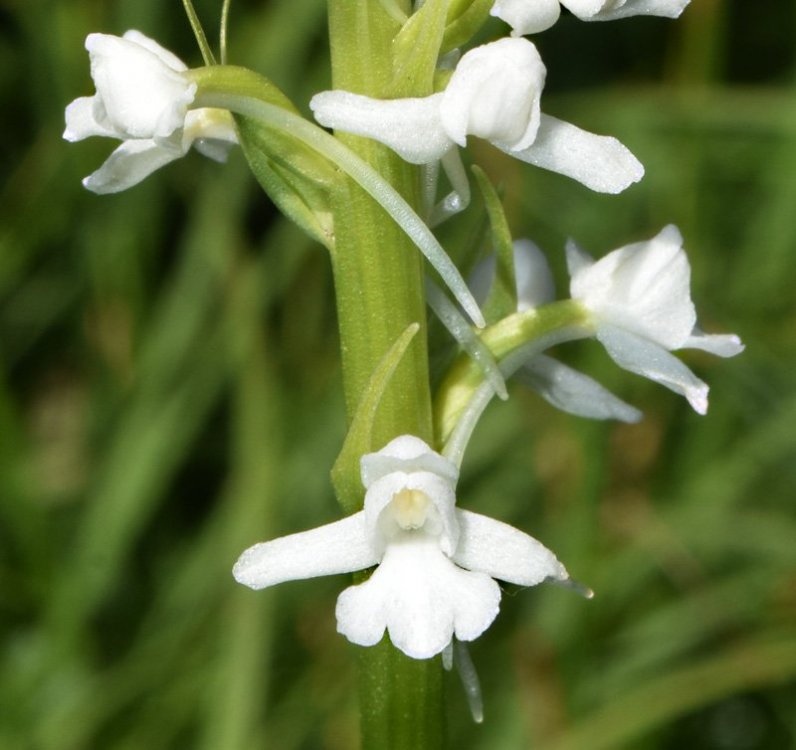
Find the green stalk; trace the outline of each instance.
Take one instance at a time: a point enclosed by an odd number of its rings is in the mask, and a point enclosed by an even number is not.
[[[426,320],[422,261],[406,236],[362,189],[349,180],[343,189],[335,191],[331,201],[335,230],[333,261],[342,354],[344,386],[349,421],[376,365],[409,324],[417,322],[421,327],[388,384],[373,426],[373,449],[378,449],[396,435],[410,433],[432,442],[432,414],[427,355]],[[417,661],[403,655],[386,639],[375,647],[360,650],[360,707],[362,719],[362,746],[365,750],[438,749],[444,746],[444,728],[441,659]],[[391,43],[399,28],[378,0],[328,0],[333,87],[380,98],[389,97],[392,78]],[[341,133],[338,137],[377,171],[416,209],[419,205],[419,174],[383,145]],[[358,478],[358,459],[340,468]]]

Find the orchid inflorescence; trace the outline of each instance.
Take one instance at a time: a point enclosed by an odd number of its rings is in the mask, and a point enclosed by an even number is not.
[[[594,191],[617,194],[641,179],[645,171],[637,158],[614,137],[593,134],[541,112],[546,70],[536,46],[522,35],[542,31],[557,22],[562,6],[582,20],[610,20],[635,15],[678,16],[689,0],[496,0],[490,12],[511,25],[513,35],[443,58],[447,70],[432,93],[381,99],[342,89],[317,93],[308,104],[320,125],[376,141],[432,175],[430,194],[435,197],[440,164],[455,192],[442,209],[432,201],[415,213],[396,192],[339,141],[304,119],[269,81],[242,69],[215,66],[194,70],[140,32],[129,31],[120,37],[92,33],[85,41],[97,94],[75,100],[67,107],[65,139],[73,141],[100,134],[123,142],[83,184],[97,194],[126,190],[193,147],[220,162],[239,143],[262,185],[291,218],[333,248],[326,196],[343,172],[367,190],[418,244],[433,244],[435,268],[478,328],[474,328],[445,297],[430,293],[436,311],[466,351],[452,367],[436,399],[436,446],[406,433],[381,446],[364,443],[358,454],[364,498],[360,511],[328,525],[254,545],[243,553],[233,569],[236,580],[256,590],[289,580],[375,569],[368,579],[341,592],[336,609],[338,630],[356,645],[373,646],[387,633],[395,646],[413,659],[427,659],[446,651],[454,640],[469,641],[483,633],[497,616],[501,595],[497,580],[527,587],[549,581],[575,586],[554,554],[532,537],[497,520],[458,508],[456,488],[462,455],[475,423],[505,378],[514,375],[556,407],[583,417],[637,422],[642,414],[589,377],[548,356],[544,350],[563,341],[594,337],[618,365],[682,394],[699,414],[706,413],[708,386],[671,352],[694,347],[727,358],[744,349],[736,335],[707,335],[698,328],[690,291],[690,269],[679,230],[669,225],[648,241],[625,245],[596,261],[572,241],[565,248],[570,277],[569,298],[556,301],[552,274],[542,251],[528,240],[515,240],[510,253],[484,259],[472,270],[469,289],[426,225],[449,219],[468,204],[471,188],[459,154],[470,136],[481,138],[516,159],[568,176]],[[485,306],[502,267],[513,278],[512,305],[486,327],[477,303]],[[349,505],[362,499],[340,498]]]

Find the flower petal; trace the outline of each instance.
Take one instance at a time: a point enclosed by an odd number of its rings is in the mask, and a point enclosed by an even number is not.
[[[546,257],[539,247],[529,240],[525,239],[518,239],[513,242],[513,254],[515,274],[517,289],[517,311],[522,312],[552,302],[555,297],[555,287],[551,269]]]
[[[520,38],[505,38],[472,49],[461,58],[443,94],[439,107],[441,123],[448,136],[460,146],[465,146],[468,133],[486,139],[502,148],[523,149],[531,145],[536,137],[540,119],[540,98],[544,85],[546,69],[536,48],[530,41]]]
[[[691,0],[627,0],[627,2],[613,9],[608,8],[590,17],[582,17],[582,20],[593,21],[606,21],[641,15],[675,18],[679,17]],[[566,0],[566,4],[573,0]]]
[[[604,346],[610,357],[622,368],[641,375],[661,384],[680,394],[685,395],[692,407],[700,414],[706,414],[708,406],[708,386],[693,374],[689,368],[660,345],[626,330],[609,325],[600,324],[597,330],[597,338]]]
[[[726,358],[735,356],[744,350],[745,346],[737,335],[733,334],[707,334],[696,327],[681,348],[691,348],[703,350],[715,355]]]
[[[559,0],[497,0],[489,13],[503,20],[512,27],[512,36],[521,36],[543,31],[553,26],[560,16],[560,7]]]
[[[552,405],[566,412],[591,419],[614,419],[629,423],[639,422],[643,415],[639,410],[618,398],[593,379],[545,355],[538,355],[532,359],[518,371],[517,378],[535,390]]]
[[[593,190],[606,193],[619,193],[643,177],[644,167],[626,147],[613,137],[596,135],[543,113],[536,139],[530,147],[517,151],[495,144],[510,155],[528,163],[571,177]]]
[[[134,43],[145,49],[153,54],[168,67],[177,72],[184,72],[188,70],[187,65],[173,53],[142,33],[136,30],[128,30],[122,36],[123,39]]]
[[[400,471],[405,473],[422,471],[436,474],[455,484],[458,479],[458,469],[449,461],[431,449],[429,445],[419,438],[412,435],[403,435],[394,439],[377,452],[364,455],[361,459],[361,476],[363,485],[367,488],[375,481],[392,472]]]
[[[183,138],[186,146],[193,145],[201,154],[218,162],[225,162],[231,148],[238,143],[237,134],[231,114],[227,111],[213,108],[199,108],[188,112],[186,116]]]
[[[524,586],[533,586],[548,579],[569,580],[569,574],[553,553],[537,540],[509,525],[488,517],[465,510],[456,510],[460,530],[460,541],[452,559],[455,563],[469,570],[485,573],[490,577]]]
[[[75,142],[93,136],[118,137],[117,132],[108,126],[97,121],[94,115],[95,107],[95,97],[81,97],[71,102],[66,108],[65,115],[66,126],[62,137],[69,142]]]
[[[380,100],[340,90],[317,93],[310,101],[310,106],[317,121],[323,126],[374,139],[386,145],[410,163],[423,164],[439,160],[454,144],[443,129],[439,115],[439,103],[443,94],[438,94],[423,98],[411,98],[391,100]]]
[[[85,41],[91,58],[91,74],[97,89],[97,95],[94,100],[96,120],[126,137],[139,138],[167,137],[182,127],[188,107],[194,99],[197,85],[189,81],[181,71],[176,70],[157,53],[133,40],[104,34],[90,34]]]
[[[381,563],[368,581],[345,590],[338,599],[336,610],[338,630],[352,642],[365,647],[376,644],[387,630],[394,645],[408,656],[417,659],[430,658],[443,651],[454,636],[463,642],[475,639],[491,624],[499,610],[500,588],[489,576],[459,569],[441,551],[434,540],[424,535],[407,534],[405,539],[390,544]]]
[[[434,512],[428,516],[424,527],[428,533],[435,536],[438,546],[447,554],[451,554],[458,543],[459,532],[454,511],[455,501],[455,483],[435,473],[424,471],[405,473],[401,471],[393,471],[373,482],[368,488],[364,502],[364,509],[367,533],[372,540],[376,552],[380,555],[400,531],[393,514],[391,504],[397,495],[406,490],[415,490],[423,493],[432,504]]]
[[[367,538],[363,511],[343,519],[311,530],[290,535],[252,546],[241,554],[233,569],[233,576],[237,581],[254,589],[261,589],[287,580],[298,580],[340,573],[348,573],[365,569],[377,563],[378,559]]]
[[[98,194],[107,194],[119,192],[136,185],[156,170],[185,154],[185,150],[165,147],[151,139],[140,139],[138,140],[128,140],[122,143],[97,170],[83,180],[84,187]]]
[[[610,253],[588,267],[580,269],[572,276],[570,288],[573,299],[580,301],[600,321],[628,330],[672,350],[681,348],[695,326],[696,312],[690,297],[690,267],[682,245],[682,237],[676,227],[671,225],[666,227],[653,239],[623,247]]]

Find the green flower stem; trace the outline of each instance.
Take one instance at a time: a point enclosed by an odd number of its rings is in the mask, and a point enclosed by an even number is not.
[[[478,333],[482,342],[488,348],[495,360],[501,364],[503,375],[507,377],[521,365],[524,355],[531,356],[552,345],[593,335],[593,330],[588,312],[576,301],[566,300],[510,315]],[[484,381],[483,368],[471,357],[462,352],[451,366],[434,399],[434,414],[435,438],[438,445],[447,444],[461,417]]]
[[[432,414],[427,355],[426,316],[422,262],[406,236],[360,188],[350,181],[331,198],[335,224],[335,251],[333,259],[343,363],[344,386],[350,419],[376,365],[411,322],[421,326],[388,384],[373,426],[374,449],[398,435],[410,432],[432,443]],[[386,638],[377,646],[360,650],[360,707],[362,719],[362,747],[366,750],[437,750],[444,746],[444,727],[441,659],[413,660],[396,650]],[[389,97],[392,77],[391,43],[399,28],[378,0],[328,0],[333,87],[376,97]],[[340,140],[367,162],[415,208],[419,206],[419,170],[405,163],[390,150],[370,140],[339,133]],[[353,475],[359,471],[358,460],[347,468]],[[409,2],[401,1],[402,10],[409,13]]]

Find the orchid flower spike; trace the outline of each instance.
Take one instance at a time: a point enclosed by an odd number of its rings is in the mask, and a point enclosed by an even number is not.
[[[538,354],[533,356],[516,371],[515,378],[540,394],[548,403],[565,412],[592,419],[612,419],[632,423],[640,421],[643,413],[618,398],[592,378],[544,354]],[[517,297],[517,312],[524,312],[552,302],[555,298],[554,280],[547,258],[538,246],[526,239],[518,239],[513,242],[513,256]],[[496,274],[496,262],[494,254],[482,260],[475,268],[469,282],[474,296],[481,306],[486,299]]]
[[[588,21],[606,21],[641,15],[645,15],[677,18],[691,0],[559,0],[530,0],[496,0],[490,13],[508,23],[512,28],[512,36],[521,36],[543,31],[554,25],[559,17],[562,5],[581,20]]]
[[[651,240],[628,245],[612,252],[596,262],[571,241],[566,248],[572,298],[580,302],[591,315],[597,338],[620,367],[649,378],[685,396],[698,413],[705,414],[708,406],[708,386],[694,375],[671,351],[687,348],[701,349],[722,357],[732,357],[743,351],[744,346],[737,335],[707,335],[697,327],[695,309],[690,296],[690,267],[684,251],[682,234],[670,224]]]
[[[232,571],[236,581],[258,590],[284,581],[357,571],[378,565],[369,580],[345,589],[337,599],[337,630],[357,645],[370,646],[380,642],[386,630],[395,646],[412,658],[426,659],[442,652],[453,640],[472,641],[487,629],[498,613],[501,594],[495,578],[528,587],[549,579],[567,584],[569,577],[564,567],[544,545],[515,528],[484,516],[455,508],[456,467],[417,437],[406,435],[396,438],[379,451],[361,458],[361,477],[366,490],[363,511],[333,523],[312,530],[257,544],[243,552]]]
[[[96,88],[95,96],[78,98],[66,107],[66,127],[63,137],[70,142],[96,135],[116,138],[123,141],[100,168],[82,181],[86,188],[100,194],[119,192],[133,186],[164,165],[185,155],[193,144],[203,154],[217,161],[224,161],[231,146],[238,143],[233,121],[228,111],[208,108],[189,110],[196,93],[196,85],[186,76],[187,66],[170,52],[138,31],[130,30],[121,37],[102,34],[89,34],[85,44],[90,56],[91,72]]]
[[[539,103],[547,71],[535,47],[529,40],[505,38],[470,50],[460,60],[445,90],[427,97],[389,100],[379,100],[340,90],[322,92],[313,97],[309,105],[321,125],[375,139],[388,146],[411,164],[429,164],[440,160],[457,145],[465,147],[468,134],[481,137],[515,158],[570,177],[598,192],[619,193],[643,177],[643,167],[627,148],[614,138],[586,132],[573,125],[541,113]]]

